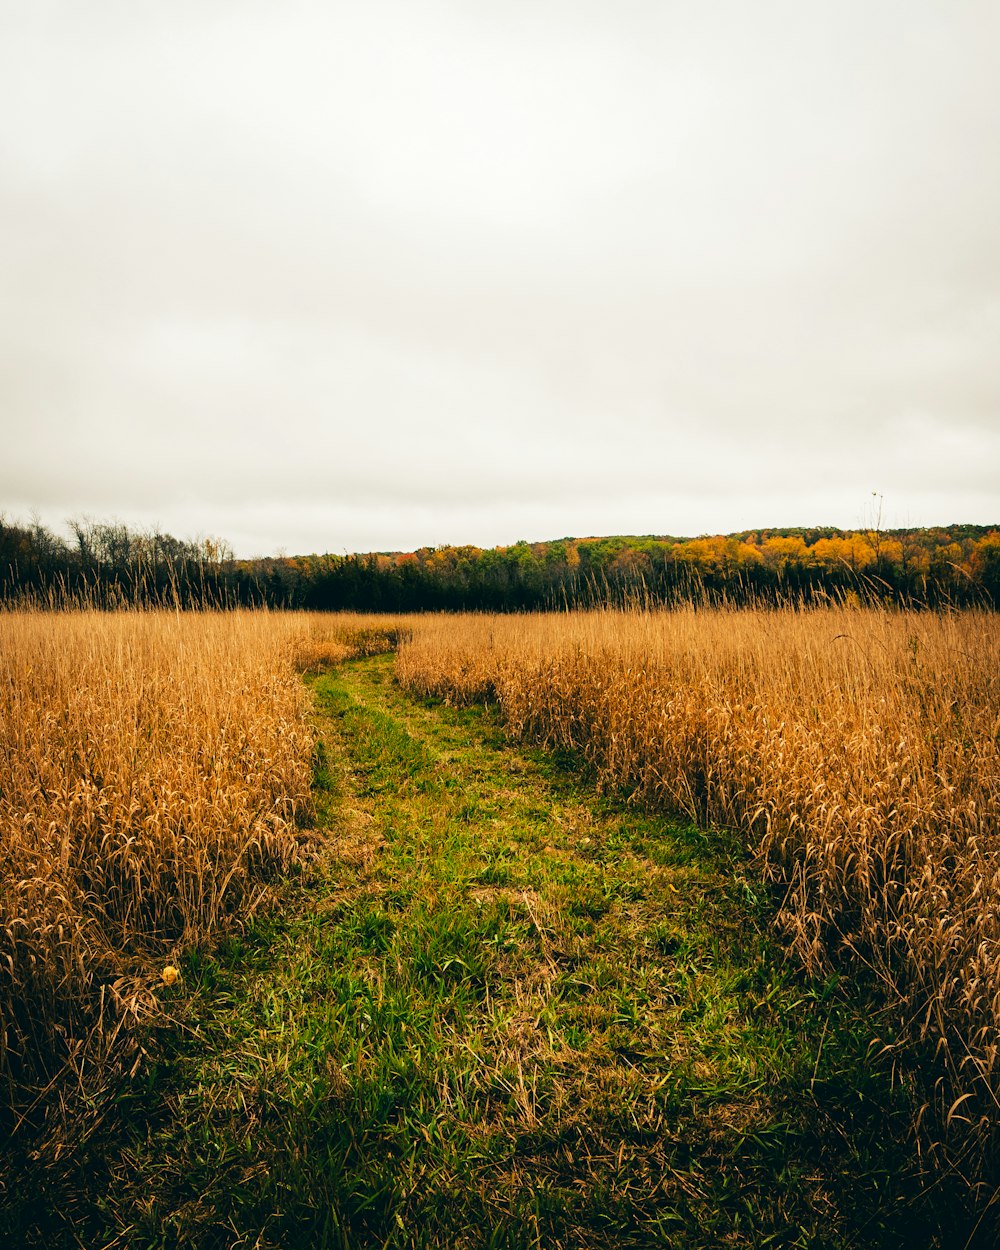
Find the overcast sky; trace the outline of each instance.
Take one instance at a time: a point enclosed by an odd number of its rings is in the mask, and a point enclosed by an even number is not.
[[[759,526],[863,523],[879,491],[888,524],[1000,523],[1000,8],[995,0],[679,3],[662,0],[271,1],[239,0],[0,0],[0,512],[53,525],[82,515],[229,539],[239,555],[379,549],[615,533],[712,533]]]

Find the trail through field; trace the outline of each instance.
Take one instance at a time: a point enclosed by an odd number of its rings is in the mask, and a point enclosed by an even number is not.
[[[905,1199],[904,1148],[892,1144],[903,1114],[885,1073],[869,1059],[870,1025],[837,984],[809,982],[785,963],[766,931],[770,907],[724,842],[596,792],[577,763],[510,746],[489,709],[457,710],[412,700],[394,683],[391,657],[375,657],[312,678],[323,747],[316,790],[328,840],[316,866],[289,887],[284,905],[210,958],[189,961],[174,997],[184,1028],[162,1038],[162,1058],[131,1110],[131,1141],[107,1166],[107,1199],[79,1215],[88,1246],[561,1247],[875,1246],[936,1244],[923,1213]]]

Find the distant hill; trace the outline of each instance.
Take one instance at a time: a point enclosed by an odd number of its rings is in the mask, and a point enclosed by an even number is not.
[[[236,561],[221,541],[184,542],[169,535],[132,532],[122,525],[76,525],[74,543],[65,542],[43,528],[0,521],[0,598],[8,602],[26,596],[54,602],[72,595],[103,604],[168,602],[183,606],[265,604],[281,607],[375,611],[464,610],[504,611],[630,603],[816,603],[836,599],[935,606],[1000,606],[1000,527],[963,524],[925,528],[844,530],[834,527],[764,528],[723,535],[570,537],[484,549],[472,545],[425,547],[409,552],[377,552],[349,555],[317,554]]]

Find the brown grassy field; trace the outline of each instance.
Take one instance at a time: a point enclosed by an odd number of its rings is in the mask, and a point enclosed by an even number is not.
[[[206,940],[226,916],[251,914],[270,876],[287,868],[302,854],[302,819],[309,814],[311,737],[306,696],[290,661],[302,627],[288,618],[248,613],[213,615],[12,612],[0,615],[0,999],[5,1027],[0,1033],[0,1106],[5,1117],[24,1114],[50,1085],[60,1095],[92,1091],[109,1074],[134,1060],[131,1024],[153,1011],[160,972],[182,949]]]
[[[795,953],[810,971],[846,966],[878,982],[888,1004],[885,1037],[925,1071],[931,1114],[923,1145],[967,1164],[995,1152],[1000,1067],[996,1058],[1000,1019],[1000,835],[1000,619],[976,612],[941,615],[830,608],[810,611],[597,612],[585,614],[427,621],[399,651],[399,679],[416,691],[458,703],[494,697],[514,735],[582,754],[594,767],[600,784],[740,834],[781,897],[779,924]]]
[[[397,618],[250,613],[0,614],[0,1075],[0,1113],[8,1122],[93,1090],[137,1061],[134,1022],[154,1015],[162,968],[230,922],[252,915],[274,878],[301,859],[307,846],[313,737],[308,696],[297,674],[398,645],[397,675],[406,688],[458,704],[494,699],[513,735],[584,756],[603,786],[738,834],[777,893],[779,929],[807,970],[848,969],[878,986],[887,1007],[882,1034],[909,1069],[925,1073],[928,1106],[923,1145],[972,1175],[979,1161],[996,1157],[1000,988],[1000,838],[1000,623],[995,615],[970,612],[942,615],[827,609],[808,611],[603,612],[514,617],[436,616]]]

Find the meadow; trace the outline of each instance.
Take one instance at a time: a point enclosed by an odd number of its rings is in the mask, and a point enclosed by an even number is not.
[[[707,826],[734,830],[778,894],[777,924],[791,951],[813,973],[843,967],[875,983],[887,1006],[888,1043],[922,1067],[928,1078],[925,1147],[972,1167],[994,1152],[1000,1078],[997,1043],[1000,1032],[1000,623],[994,613],[968,612],[939,614],[832,608],[806,611],[694,610],[441,620],[426,624],[399,652],[398,677],[410,688],[455,702],[495,699],[512,734],[551,748],[579,751],[595,769],[598,782]]]
[[[454,1119],[456,1139],[441,1137],[434,1220],[499,1146],[547,1166],[542,1086],[555,1098],[551,1149],[567,1150],[563,1198],[549,1197],[550,1244],[604,1245],[615,1220],[666,1218],[648,1162],[658,1148],[680,1179],[677,1211],[705,1234],[676,1244],[755,1244],[753,1226],[786,1236],[776,1211],[814,1231],[832,1218],[818,1190],[801,1211],[801,1189],[842,1172],[857,1193],[876,1176],[964,1177],[987,1228],[996,1174],[1000,744],[1000,627],[994,614],[828,609],[609,611],[544,615],[367,617],[249,612],[4,612],[0,628],[0,1118],[38,1165],[67,1159],[80,1126],[117,1123],[128,1164],[100,1156],[124,1194],[158,1169],[163,1193],[190,1204],[190,1153],[210,1130],[190,1112],[209,1088],[225,1103],[235,1080],[242,1090],[235,1110],[315,1199],[315,1174],[304,1166],[318,1133],[345,1132],[340,1168],[358,1147],[358,1116],[386,1150],[373,1198],[356,1173],[322,1197],[339,1219],[309,1244],[440,1244],[412,1232],[426,1159],[410,1151]],[[777,1155],[771,1180],[758,1160],[706,1189],[680,1166],[695,1138],[720,1145],[720,1122],[741,1121],[736,1154],[782,1130],[802,1156],[816,1106],[841,1138],[878,1139],[880,1115],[908,1158],[890,1165],[859,1146],[849,1162],[822,1145],[822,1167]],[[495,1224],[495,1245],[534,1244],[523,1229],[543,1218],[528,1165],[505,1172],[506,1203],[476,1209]],[[578,1147],[566,1145],[568,1107],[589,1118],[594,1159],[618,1150],[619,1199],[603,1163],[582,1174]],[[275,1099],[275,1062],[300,1138],[292,1151],[256,1103]],[[617,1119],[601,1128],[610,1088],[645,1108],[635,1141]],[[228,1202],[265,1165],[258,1160],[212,1181]],[[141,1094],[173,1117],[140,1146]],[[517,778],[556,766],[556,780],[517,799]],[[396,1193],[387,1158],[408,1160],[413,1186]],[[202,1198],[202,1218],[235,1228],[240,1218]],[[738,1236],[733,1193],[759,1190]],[[844,1226],[830,1244],[880,1244],[872,1212],[868,1242]],[[121,1245],[159,1243],[120,1223]],[[845,1107],[864,1090],[867,1129]],[[264,1035],[280,1037],[281,1061],[260,1051]],[[557,788],[575,777],[572,819]],[[238,1244],[224,1235],[170,1244]],[[421,1112],[400,1111],[401,1082]],[[181,1072],[199,1096],[172,1093]],[[373,1047],[377,1019],[388,1029],[382,1050]]]
[[[310,810],[312,734],[307,720],[308,700],[291,662],[295,622],[259,615],[11,612],[0,614],[0,1011],[0,1123],[9,1131],[27,1117],[62,1132],[59,1103],[92,1099],[104,1083],[140,1060],[137,1026],[155,1016],[161,969],[176,962],[182,951],[209,940],[228,917],[252,915],[269,878],[286,871],[302,856]]]

